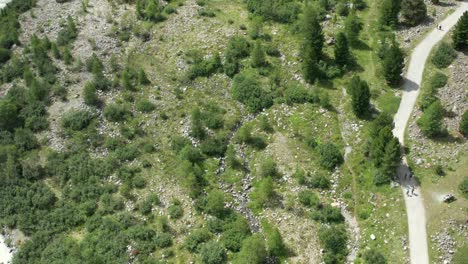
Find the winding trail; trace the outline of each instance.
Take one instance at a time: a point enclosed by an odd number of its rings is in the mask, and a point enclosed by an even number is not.
[[[401,102],[397,113],[394,118],[395,127],[393,133],[399,140],[402,145],[404,145],[405,130],[418,96],[423,75],[424,67],[432,48],[440,41],[457,22],[464,12],[468,10],[468,1],[464,0],[453,13],[440,23],[442,30],[434,29],[423,39],[413,51],[408,69],[403,86],[403,93]],[[402,162],[397,171],[400,180],[405,201],[408,221],[410,258],[412,264],[429,264],[429,259],[427,241],[426,226],[425,209],[423,200],[418,183],[413,177],[407,177],[409,170],[407,163],[406,156],[404,156]],[[410,196],[406,195],[408,189],[414,187],[415,194]]]

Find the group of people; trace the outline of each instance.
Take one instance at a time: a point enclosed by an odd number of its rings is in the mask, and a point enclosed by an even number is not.
[[[413,195],[415,195],[414,190],[415,192],[415,187],[410,183],[406,188],[406,195],[410,197]],[[410,181],[412,179],[413,175],[411,171],[409,173],[405,173],[404,176],[404,180],[405,180],[409,177]]]

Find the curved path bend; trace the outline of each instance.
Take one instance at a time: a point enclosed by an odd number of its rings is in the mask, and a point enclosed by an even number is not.
[[[440,23],[442,30],[434,29],[419,43],[412,53],[410,62],[403,86],[403,93],[401,102],[397,113],[394,118],[395,127],[393,133],[399,140],[402,145],[404,145],[405,130],[418,96],[423,75],[424,67],[431,50],[446,34],[457,22],[464,12],[468,10],[468,1],[459,2],[459,7],[450,15]],[[411,264],[429,264],[429,259],[427,241],[426,226],[425,209],[423,199],[418,185],[414,178],[405,177],[409,172],[406,157],[403,157],[403,160],[397,172],[400,180],[405,201],[408,221],[409,238],[410,256]],[[413,187],[415,195],[406,196],[407,189]]]

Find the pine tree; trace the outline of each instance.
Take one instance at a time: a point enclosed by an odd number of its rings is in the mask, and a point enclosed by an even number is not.
[[[309,5],[306,10],[304,15],[304,19],[302,22],[302,32],[304,36],[303,49],[302,55],[303,63],[303,70],[305,79],[310,83],[312,83],[321,76],[319,65],[319,62],[322,57],[322,51],[324,43],[324,37],[317,13],[313,6]]]
[[[454,29],[452,37],[453,41],[454,48],[458,50],[468,50],[468,11],[465,11],[462,16],[458,21]]]
[[[384,0],[380,9],[380,13],[379,22],[381,26],[388,26],[394,28],[395,28],[398,23],[398,15],[400,11],[401,7],[401,0]]]
[[[122,85],[124,89],[125,90],[129,91],[133,91],[134,89],[134,87],[132,83],[130,74],[129,69],[124,69],[122,73]]]
[[[334,52],[336,64],[342,67],[348,65],[351,59],[351,55],[350,53],[347,39],[344,33],[340,32],[337,36],[336,43],[334,48]]]
[[[96,106],[99,102],[99,98],[98,98],[95,86],[91,82],[87,82],[85,86],[83,92],[83,97],[85,104],[92,106]]]
[[[141,85],[147,85],[151,83],[146,74],[144,70],[142,69],[140,69],[138,76],[138,81],[140,84]]]
[[[401,80],[401,75],[403,71],[404,65],[404,55],[397,42],[393,41],[392,45],[386,52],[382,61],[383,65],[384,76],[388,84],[393,86],[398,84]]]
[[[359,18],[356,14],[356,12],[352,11],[346,19],[345,22],[345,30],[348,41],[352,46],[354,46],[359,43],[359,34],[362,29],[362,23]]]
[[[367,82],[363,80],[361,80],[359,76],[354,76],[351,81],[350,85],[349,90],[352,100],[352,107],[355,114],[359,117],[363,117],[368,111],[370,107],[370,100],[371,94]]]
[[[430,137],[434,137],[443,135],[445,131],[443,124],[444,110],[442,105],[438,99],[430,105],[425,111],[421,117],[416,121],[421,130],[426,136]]]
[[[73,63],[73,58],[69,48],[67,47],[69,46],[65,46],[63,54],[64,63],[67,65],[71,65],[72,61]]]
[[[257,40],[253,49],[252,54],[252,61],[251,63],[254,68],[265,66],[266,64],[265,52],[264,51],[260,41],[258,40]]]
[[[388,143],[387,141],[382,159],[381,171],[385,176],[390,177],[394,175],[399,164],[401,160],[402,155],[401,151],[401,147],[399,142],[397,138],[393,137]]]
[[[427,16],[427,8],[424,2],[424,0],[403,0],[401,6],[401,13],[406,22],[410,25],[413,26],[417,25],[423,21]]]

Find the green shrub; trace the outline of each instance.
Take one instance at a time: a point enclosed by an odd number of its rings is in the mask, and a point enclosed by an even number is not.
[[[86,110],[72,110],[64,115],[62,119],[62,126],[66,129],[70,129],[74,131],[77,131],[82,130],[89,126],[93,119],[94,119],[94,115],[90,112]]]
[[[155,108],[155,105],[150,101],[146,99],[141,99],[143,100],[138,101],[136,105],[136,109],[141,112],[148,113],[152,112]]]
[[[311,215],[312,219],[325,223],[340,223],[344,222],[344,218],[339,207],[333,207],[330,205],[325,205],[322,207],[318,209],[320,210],[314,211],[313,211]]]
[[[441,72],[438,71],[431,76],[429,81],[430,87],[436,89],[444,87],[447,84],[448,78],[446,75]]]
[[[264,230],[266,238],[268,251],[269,251],[270,255],[272,255],[279,258],[283,257],[287,257],[287,249],[280,232],[278,228],[274,227],[270,224],[265,221],[262,221],[262,226]]]
[[[91,82],[87,82],[84,88],[83,93],[83,97],[85,104],[92,106],[98,105],[99,103],[99,98],[96,92],[96,88],[94,84]]]
[[[221,264],[226,262],[226,252],[223,246],[222,247],[220,243],[214,241],[210,241],[210,242],[205,243],[201,248],[200,252],[202,263],[207,264]]]
[[[466,110],[462,116],[459,127],[459,131],[466,137],[468,136],[468,109],[467,112]]]
[[[225,203],[225,197],[224,192],[217,190],[213,190],[207,195],[206,204],[204,210],[206,212],[214,216],[221,217],[225,214],[226,211],[224,207]]]
[[[323,226],[319,231],[319,236],[320,242],[324,248],[326,252],[335,255],[339,259],[343,258],[347,252],[347,239],[348,241],[346,230],[343,226],[339,225],[334,225],[330,226]]]
[[[272,97],[261,87],[261,83],[258,81],[259,77],[255,74],[250,72],[244,72],[235,76],[233,85],[232,90],[232,94],[235,99],[241,102],[247,106],[251,112],[258,112],[265,108],[269,108],[273,103]]]
[[[434,101],[425,111],[421,117],[416,121],[421,130],[426,136],[431,137],[441,136],[445,134],[446,130],[443,124],[443,119],[445,111],[441,104],[439,100]]]
[[[295,103],[305,103],[311,100],[311,97],[306,89],[301,85],[293,85],[295,86],[291,86],[285,90],[284,95],[284,96],[288,105],[292,105]]]
[[[386,264],[387,262],[385,258],[380,252],[375,249],[370,249],[364,252],[366,253],[363,254],[363,258],[366,264]]]
[[[168,207],[168,212],[171,219],[178,219],[182,217],[183,215],[183,209],[179,200],[175,199],[171,202],[173,203]]]
[[[267,157],[261,164],[260,169],[260,174],[262,178],[269,177],[275,178],[279,176],[280,176],[280,174],[277,168],[277,164],[276,163],[271,157]]]
[[[222,241],[226,248],[234,252],[238,252],[241,248],[242,242],[250,233],[250,229],[248,224],[245,218],[241,216],[236,216],[233,221],[225,225],[224,228],[225,230],[222,235]]]
[[[215,17],[216,15],[214,11],[209,9],[200,9],[198,12],[199,15],[203,17]]]
[[[329,189],[331,185],[330,179],[324,175],[322,174],[316,174],[312,176],[310,180],[310,186],[314,188],[325,189]]]
[[[432,57],[432,63],[438,68],[445,68],[449,66],[453,61],[456,57],[456,53],[452,46],[446,42],[442,42],[436,49]]]
[[[267,256],[267,252],[264,240],[260,234],[256,234],[250,237],[249,237],[243,241],[241,250],[236,256],[233,261],[233,264],[242,264],[246,263],[253,264],[258,264],[265,263]]]
[[[201,59],[203,58],[197,59],[195,60],[193,65],[191,67],[188,72],[188,77],[190,80],[194,80],[198,77],[208,77],[217,72],[222,68],[221,58],[220,57],[218,53],[211,58],[207,60]]]
[[[251,207],[255,210],[260,210],[264,208],[264,207],[273,203],[273,199],[276,193],[274,184],[273,180],[269,177],[261,180],[257,183],[254,189],[250,194],[251,199],[251,203],[248,205]]]
[[[468,177],[465,177],[459,185],[459,189],[463,196],[467,199],[468,199]]]
[[[325,143],[327,144],[321,145],[319,147],[320,160],[320,164],[324,167],[329,170],[333,170],[336,166],[340,165],[343,161],[343,159],[342,155],[338,149],[334,144],[330,143]]]
[[[320,201],[319,198],[315,192],[308,190],[302,190],[304,191],[300,191],[298,195],[299,202],[303,205],[307,207],[313,207],[315,208],[319,206],[320,205]]]
[[[294,1],[290,0],[283,1],[267,0],[247,0],[247,7],[250,12],[256,15],[260,15],[266,20],[271,20],[282,23],[290,23],[296,20],[298,15],[300,11],[300,5]]]
[[[196,229],[190,234],[186,237],[184,244],[186,249],[191,252],[197,252],[199,249],[200,244],[201,244],[207,241],[211,238],[211,234],[205,229]]]
[[[200,148],[203,153],[209,156],[214,157],[223,157],[227,149],[227,145],[228,141],[227,135],[223,134],[220,135],[217,135],[206,140],[201,144]]]
[[[126,119],[130,116],[130,113],[126,105],[113,103],[105,107],[104,112],[104,117],[108,120],[112,122],[117,122],[122,121]]]
[[[170,247],[172,244],[172,238],[170,234],[168,233],[157,233],[153,241],[157,248],[163,248]]]

